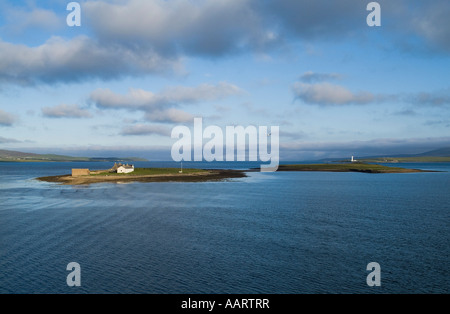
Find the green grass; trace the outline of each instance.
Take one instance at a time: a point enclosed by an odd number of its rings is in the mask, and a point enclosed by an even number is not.
[[[134,176],[155,175],[178,174],[180,170],[179,168],[135,168],[134,172],[123,174],[115,173],[111,173],[107,171],[98,173],[99,174],[91,174],[91,176],[110,176],[112,175],[117,176],[115,175],[122,176]],[[194,173],[205,172],[205,170],[201,169],[183,169],[183,174],[189,174]]]

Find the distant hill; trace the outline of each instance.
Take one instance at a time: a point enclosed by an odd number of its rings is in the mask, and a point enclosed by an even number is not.
[[[144,161],[148,161],[147,159],[134,157],[104,157],[97,158],[83,157],[76,157],[60,155],[50,154],[41,154],[27,153],[15,151],[5,150],[0,150],[0,162],[125,162]]]
[[[358,159],[359,161],[370,162],[383,162],[387,163],[408,162],[450,162],[450,147],[446,147],[418,154],[407,154],[391,156],[384,156],[366,157]]]
[[[419,154],[416,154],[415,157],[429,156],[438,157],[450,157],[450,147],[445,147],[447,148],[443,148],[434,150]]]
[[[419,156],[415,157],[390,157],[362,158],[358,159],[358,161],[365,162],[370,162],[391,163],[412,162],[450,162],[450,157],[442,156]]]

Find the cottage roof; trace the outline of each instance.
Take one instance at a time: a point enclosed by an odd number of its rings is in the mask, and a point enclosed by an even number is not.
[[[123,165],[119,166],[122,167],[126,169],[132,169],[135,167],[132,165]]]

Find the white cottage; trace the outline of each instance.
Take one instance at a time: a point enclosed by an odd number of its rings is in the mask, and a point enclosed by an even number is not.
[[[134,165],[130,165],[126,164],[128,165],[120,165],[117,169],[117,173],[129,173],[134,171]]]

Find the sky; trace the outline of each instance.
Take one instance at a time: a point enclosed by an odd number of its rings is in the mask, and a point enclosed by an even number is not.
[[[58,0],[1,0],[0,5],[0,149],[94,157],[133,156],[157,160],[170,160],[170,148],[176,140],[171,138],[171,130],[178,125],[192,126],[194,117],[202,117],[203,125],[232,126],[280,126],[280,160],[306,160],[333,157],[383,155],[424,152],[450,145],[450,2],[446,0],[423,1],[405,0],[377,1],[381,9],[381,26],[369,27],[366,21],[369,1],[359,0],[273,0],[153,0],[77,1],[80,5],[81,26],[68,26],[68,1]]]

